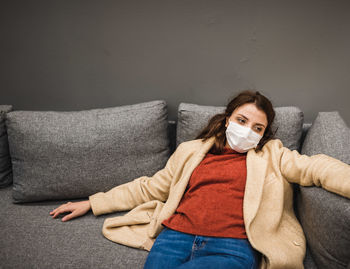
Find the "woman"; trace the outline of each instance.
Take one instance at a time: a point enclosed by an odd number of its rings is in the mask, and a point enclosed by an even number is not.
[[[291,183],[297,183],[304,186],[316,185],[350,198],[350,166],[338,160],[322,154],[311,156],[302,155],[283,146],[280,140],[273,138],[273,132],[271,128],[275,115],[271,102],[258,92],[244,91],[230,101],[224,113],[215,115],[195,140],[181,143],[170,157],[165,167],[150,177],[143,176],[133,181],[116,187],[105,193],[97,193],[90,196],[88,201],[64,204],[50,212],[53,218],[62,213],[72,212],[61,220],[65,221],[80,216],[92,209],[94,216],[117,211],[131,210],[126,215],[104,220],[103,234],[110,240],[133,247],[150,250],[144,268],[302,268],[306,249],[306,241],[301,227],[293,212],[293,189]]]

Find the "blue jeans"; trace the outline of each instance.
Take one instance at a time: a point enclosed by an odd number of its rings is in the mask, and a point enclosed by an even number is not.
[[[157,237],[149,253],[143,269],[154,269],[177,268],[181,269],[194,268],[213,268],[217,269],[226,268],[235,268],[254,269],[258,267],[260,253],[254,249],[252,247],[247,239],[241,239],[217,237],[200,236],[179,232],[165,227]]]

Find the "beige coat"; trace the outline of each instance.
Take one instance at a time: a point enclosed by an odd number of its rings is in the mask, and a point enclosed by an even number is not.
[[[311,156],[301,155],[296,151],[291,151],[283,146],[280,140],[276,139],[268,142],[259,153],[249,149],[247,156],[247,175],[243,205],[243,211],[245,227],[248,238],[252,246],[263,254],[259,268],[303,268],[303,261],[306,249],[306,242],[302,229],[293,212],[293,189],[291,183],[297,183],[304,186],[316,185],[335,193],[350,198],[350,166],[338,160],[322,154]],[[214,137],[203,143],[200,139],[181,143],[170,157],[165,167],[150,177],[143,176],[125,184],[116,187],[105,193],[100,192],[89,197],[94,215],[104,214],[118,211],[131,210],[126,215],[105,219],[102,232],[109,240],[132,247],[150,250],[155,239],[162,229],[161,223],[174,213],[181,199],[193,171],[213,145]]]

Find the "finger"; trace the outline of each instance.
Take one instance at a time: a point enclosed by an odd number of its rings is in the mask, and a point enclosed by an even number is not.
[[[73,203],[69,202],[65,204],[63,204],[57,208],[56,208],[49,213],[52,214],[53,214],[62,208],[67,207],[65,206],[69,205]]]
[[[50,215],[54,214],[58,209],[58,208],[55,209],[50,212]]]
[[[50,210],[50,215],[54,213],[55,213],[55,212],[57,209],[58,208],[54,209],[51,211]]]
[[[67,212],[71,212],[74,210],[69,206],[67,206],[58,210],[54,213],[53,218],[54,218],[60,214]]]
[[[70,214],[69,214],[62,218],[63,223],[64,222],[69,220],[75,217],[76,217],[76,213],[74,211]]]
[[[64,204],[54,209],[49,213],[52,214],[56,212],[58,212],[56,211],[62,208],[62,207],[66,205],[67,204]]]

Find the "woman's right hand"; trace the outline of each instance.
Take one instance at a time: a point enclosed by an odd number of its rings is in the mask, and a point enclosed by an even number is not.
[[[62,213],[71,212],[71,213],[63,217],[62,220],[64,222],[69,220],[83,215],[87,213],[91,208],[90,202],[88,199],[87,201],[75,202],[74,203],[70,202],[66,203],[51,211],[50,214],[54,218],[58,216],[58,215]]]

